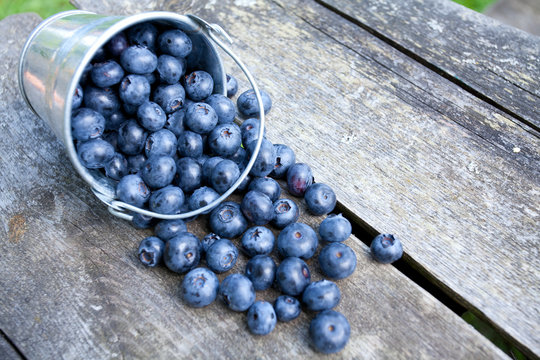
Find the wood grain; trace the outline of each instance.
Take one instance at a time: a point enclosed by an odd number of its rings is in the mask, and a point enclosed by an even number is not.
[[[178,294],[182,277],[163,268],[148,270],[138,262],[136,251],[139,241],[151,232],[135,230],[125,222],[112,217],[73,170],[61,144],[41,120],[35,117],[25,105],[17,90],[15,73],[6,71],[1,77],[0,125],[5,136],[0,137],[0,148],[5,149],[0,167],[0,212],[0,250],[3,255],[3,265],[0,269],[0,325],[27,358],[51,359],[66,358],[128,358],[254,358],[268,359],[305,357],[322,358],[308,344],[307,327],[312,314],[304,314],[291,324],[280,324],[270,336],[254,337],[247,333],[244,315],[229,312],[219,301],[204,309],[195,310],[184,306]],[[338,355],[324,358],[504,358],[504,354],[443,305],[390,266],[377,264],[370,258],[368,250],[358,239],[351,237],[347,242],[357,252],[358,268],[352,277],[339,281],[343,298],[337,309],[348,315],[353,330],[349,345]],[[15,67],[25,37],[40,20],[34,15],[17,15],[0,21],[0,30],[8,40],[0,44],[0,50],[6,69]],[[200,236],[208,231],[205,218],[189,224],[189,229]],[[302,220],[315,226],[322,219],[303,215]],[[272,290],[257,295],[270,301],[278,294]],[[242,256],[234,270],[241,272],[246,259]],[[318,279],[317,265],[311,260],[312,274]]]
[[[380,1],[376,0],[353,1],[319,0],[346,15],[394,42],[519,116],[536,128],[540,129],[540,109],[538,105],[540,98],[540,38],[529,34],[461,6],[451,1],[433,0]]]
[[[2,334],[0,334],[0,358],[6,360],[20,360],[22,359],[17,352]]]

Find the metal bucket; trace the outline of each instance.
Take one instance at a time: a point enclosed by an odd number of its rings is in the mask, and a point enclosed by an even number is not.
[[[131,16],[117,16],[101,15],[84,11],[75,10],[59,13],[45,20],[32,32],[23,48],[20,59],[18,73],[20,91],[30,108],[41,118],[45,120],[64,144],[71,162],[79,174],[91,187],[95,195],[109,207],[109,211],[115,215],[128,220],[132,219],[131,211],[160,219],[182,219],[198,215],[215,207],[229,196],[242,182],[250,171],[257,157],[262,141],[264,129],[264,108],[258,88],[251,74],[243,63],[219,37],[232,44],[231,39],[219,25],[210,24],[194,15],[180,15],[169,12],[149,12]],[[100,48],[116,34],[136,24],[149,21],[161,23],[181,29],[190,37],[193,43],[193,53],[189,55],[188,61],[200,64],[200,68],[211,74],[214,80],[214,93],[226,94],[226,75],[223,64],[214,43],[223,49],[238,65],[244,73],[255,92],[260,110],[260,129],[257,145],[245,169],[235,183],[215,201],[199,209],[185,213],[172,215],[165,215],[138,208],[126,203],[116,200],[116,182],[96,170],[87,169],[80,162],[74,144],[71,132],[71,111],[73,94],[85,68]]]

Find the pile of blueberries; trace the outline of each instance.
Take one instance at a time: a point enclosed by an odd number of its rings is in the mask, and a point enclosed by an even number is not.
[[[97,169],[116,182],[116,197],[126,203],[162,214],[177,214],[201,208],[215,200],[235,183],[254,152],[260,130],[258,102],[252,89],[242,93],[237,100],[237,108],[230,98],[236,94],[239,85],[234,77],[227,75],[227,96],[214,93],[214,82],[211,75],[187,60],[193,46],[191,39],[182,30],[146,21],[117,34],[99,50],[86,68],[73,96],[72,134],[81,164],[90,169]],[[236,191],[243,194],[241,202],[226,201],[207,212],[211,232],[201,240],[187,230],[186,220],[158,220],[134,213],[133,225],[138,228],[154,227],[155,235],[141,240],[138,259],[146,266],[153,267],[163,262],[170,270],[183,274],[182,293],[186,304],[195,307],[206,307],[218,297],[233,311],[247,312],[247,325],[253,334],[264,335],[273,331],[277,321],[290,321],[299,316],[302,308],[318,313],[310,324],[309,333],[315,348],[324,353],[340,352],[350,337],[350,326],[344,315],[332,309],[340,302],[341,294],[335,282],[328,280],[311,282],[310,270],[305,261],[313,257],[317,251],[320,237],[326,244],[319,253],[318,260],[322,274],[331,279],[343,279],[352,274],[357,266],[355,252],[343,243],[352,233],[351,223],[340,214],[330,214],[321,223],[317,233],[311,226],[298,222],[299,208],[293,199],[281,198],[281,186],[275,179],[283,179],[290,195],[304,199],[310,214],[328,215],[336,205],[336,194],[327,184],[314,183],[311,169],[306,163],[297,163],[293,150],[284,144],[273,144],[263,137],[259,153],[249,174]],[[374,239],[371,249],[376,260],[390,264],[402,255],[401,243],[390,234],[381,234]],[[233,269],[240,252],[231,239],[240,238],[239,247],[249,258],[244,274],[229,274],[220,284],[216,275]],[[255,291],[264,290],[276,286],[283,293],[272,303],[255,300]],[[272,103],[268,93],[261,91],[265,114],[270,111]],[[239,127],[234,122],[237,111],[245,119]],[[275,247],[281,261],[277,266],[271,255]],[[268,224],[281,231],[276,239]],[[197,267],[203,257],[207,267]]]

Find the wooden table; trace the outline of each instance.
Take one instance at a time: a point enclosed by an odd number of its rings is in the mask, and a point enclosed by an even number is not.
[[[245,0],[181,2],[168,0],[125,1],[75,0],[76,6],[101,13],[129,14],[155,9],[192,13],[222,25],[234,39],[233,49],[245,60],[263,88],[270,93],[275,104],[268,117],[268,139],[292,146],[299,161],[311,164],[317,181],[331,184],[337,192],[340,210],[355,223],[355,234],[346,243],[356,251],[359,266],[351,278],[338,281],[343,297],[337,309],[347,315],[352,326],[350,343],[335,358],[447,358],[487,359],[508,357],[459,316],[466,309],[482,319],[530,358],[540,356],[539,164],[540,90],[540,39],[487,18],[445,0],[271,1]],[[0,125],[0,222],[2,265],[0,269],[0,358],[66,359],[93,358],[274,358],[320,357],[309,344],[307,329],[313,314],[304,313],[293,323],[280,323],[268,337],[255,337],[248,334],[244,314],[231,313],[219,301],[200,311],[184,306],[178,291],[182,277],[163,268],[150,271],[139,263],[136,252],[139,241],[152,232],[133,229],[127,222],[112,217],[74,171],[61,144],[46,125],[27,108],[18,91],[15,73],[19,52],[28,34],[41,20],[34,14],[21,14],[1,20]],[[405,256],[396,266],[376,264],[371,258],[367,244],[377,232],[393,232],[404,242]],[[204,218],[188,224],[190,230],[200,237],[209,231]],[[323,218],[303,215],[301,220],[316,227]],[[274,290],[256,294],[259,299],[273,300],[277,294]],[[320,279],[316,261],[310,260],[315,279]],[[241,272],[247,259],[241,258],[234,269]],[[227,58],[229,72],[240,74]],[[241,92],[248,87],[241,78]]]

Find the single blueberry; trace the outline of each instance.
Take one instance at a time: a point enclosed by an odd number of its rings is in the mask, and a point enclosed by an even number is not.
[[[213,128],[209,134],[207,140],[208,145],[211,151],[218,156],[231,157],[239,151],[241,143],[241,139],[240,128],[234,122],[229,124],[219,124]]]
[[[309,186],[306,190],[304,197],[309,211],[314,215],[323,215],[327,214],[332,211],[335,207],[336,203],[336,196],[334,192],[331,187],[323,183],[316,183]]]
[[[205,102],[211,106],[215,111],[217,115],[219,124],[229,123],[233,123],[236,113],[236,109],[234,104],[232,100],[221,94],[214,94],[206,98]]]
[[[237,100],[237,106],[240,113],[246,117],[259,116],[260,108],[254,91],[255,90],[251,89],[246,91],[239,96]],[[261,98],[263,105],[264,113],[266,114],[270,111],[272,104],[271,98],[268,93],[262,90],[259,90]]]
[[[117,84],[121,81],[124,76],[124,70],[116,61],[112,60],[108,60],[100,63],[95,63],[90,74],[93,83],[97,86],[103,88],[109,87]]]
[[[115,153],[112,158],[105,166],[105,174],[109,177],[115,180],[119,180],[128,174],[128,163],[124,155],[120,153]]]
[[[237,237],[245,231],[247,227],[247,222],[242,213],[239,204],[230,201],[226,201],[219,205],[211,212],[209,220],[211,230],[221,237],[232,239]]]
[[[93,66],[92,63],[87,63],[82,73],[81,77],[79,81],[79,84],[84,87],[88,82],[89,80],[91,70]]]
[[[131,222],[132,226],[136,228],[137,229],[147,229],[151,228],[156,224],[157,220],[157,219],[150,216],[148,216],[138,213],[132,213],[132,218]]]
[[[260,125],[260,121],[255,118],[246,119],[242,124],[241,127],[242,142],[245,146],[249,143],[259,138]],[[263,138],[266,134],[266,127],[263,131]]]
[[[143,239],[140,244],[138,250],[138,255],[140,260],[143,265],[150,267],[154,267],[161,263],[165,246],[164,242],[160,239],[156,237],[151,236]]]
[[[195,190],[191,196],[189,200],[189,206],[190,210],[196,210],[209,204],[219,198],[219,194],[213,189],[209,187],[204,186]],[[209,213],[213,210],[211,209],[202,213],[205,214]]]
[[[135,174],[131,175],[127,175],[121,179],[116,188],[116,194],[119,199],[124,202],[135,206],[141,208],[144,206],[150,197],[151,193],[147,186],[139,175]]]
[[[260,148],[259,152],[251,170],[249,175],[260,177],[264,177],[270,174],[274,168],[275,162],[275,151],[272,143],[266,139],[263,139]],[[250,156],[253,156],[256,146],[257,142],[258,141],[254,140],[247,144],[247,151]]]
[[[107,49],[104,47],[100,47],[94,54],[94,55],[91,61],[92,63],[96,63],[101,62],[106,60],[108,56]]]
[[[237,164],[231,160],[225,159],[220,162],[213,168],[210,179],[212,187],[219,193],[222,194],[226,192],[236,181],[240,175],[240,171]]]
[[[242,250],[250,257],[252,257],[261,254],[266,255],[271,253],[274,247],[275,239],[274,235],[271,230],[265,227],[261,226],[256,226],[248,229],[243,235],[241,240]]]
[[[297,223],[293,223],[285,227],[278,236],[277,241],[277,247],[278,251],[282,257],[288,257],[292,256],[304,259],[309,259],[315,254],[318,244],[318,239],[316,233],[310,226],[303,223]]]
[[[214,86],[214,82],[210,74],[204,71],[199,70],[191,73],[185,76],[185,90],[187,95],[191,100],[196,101],[201,101],[205,99],[211,95],[213,91]]]
[[[310,282],[311,278],[309,269],[306,263],[302,259],[295,257],[290,257],[284,259],[279,265],[276,271],[276,281],[278,286],[283,293],[287,295],[296,296],[301,294]]]
[[[273,211],[273,206],[272,202],[269,197],[265,194],[258,191],[253,190],[248,192],[243,198],[241,204],[241,208],[244,215],[248,220],[257,225],[264,225],[268,223],[272,220],[274,216]]]
[[[275,327],[277,321],[275,312],[273,306],[269,303],[265,301],[256,301],[249,309],[247,315],[247,321],[248,327],[252,334],[259,335],[266,335],[270,333]]]
[[[187,232],[187,227],[185,224],[184,220],[180,219],[175,219],[171,220],[162,220],[158,222],[154,229],[156,236],[164,241],[168,241],[170,239],[183,232]]]
[[[372,255],[376,261],[387,264],[394,262],[401,258],[403,254],[403,250],[402,245],[400,240],[396,238],[391,234],[378,234],[373,240],[370,247]]]
[[[351,235],[352,231],[352,227],[350,222],[340,214],[330,214],[322,221],[319,227],[319,233],[322,240],[329,242],[343,242]]]
[[[156,103],[150,101],[146,101],[138,107],[137,113],[137,117],[140,125],[146,129],[150,131],[156,131],[161,129],[165,124],[167,119],[166,115],[161,107]]]
[[[211,175],[214,168],[217,164],[223,160],[223,158],[216,156],[214,157],[210,157],[203,163],[202,172],[203,182],[208,185],[211,185]]]
[[[291,321],[295,319],[300,315],[301,311],[301,306],[299,300],[291,296],[285,295],[281,295],[275,300],[274,307],[277,318],[279,321],[286,322]]]
[[[136,45],[129,47],[123,51],[120,57],[120,63],[122,66],[128,73],[141,75],[151,73],[156,70],[158,62],[157,57],[154,53],[147,48],[143,46]]]
[[[158,46],[162,53],[171,55],[176,57],[185,58],[191,53],[192,49],[192,42],[190,38],[182,31],[178,29],[174,29],[163,32],[158,38]]]
[[[295,163],[294,165],[290,166],[287,172],[287,186],[289,191],[292,195],[300,197],[304,196],[305,192],[309,186],[313,183],[313,177],[311,169],[308,164],[302,163]]]
[[[76,87],[73,94],[72,101],[72,110],[74,110],[80,107],[83,101],[84,93],[82,87],[79,82]]]
[[[105,127],[106,130],[118,130],[121,124],[127,120],[124,114],[121,110],[116,110],[118,111],[113,112],[110,116],[106,118]]]
[[[185,273],[198,265],[200,258],[200,247],[198,238],[193,234],[188,232],[184,232],[168,240],[165,245],[164,258],[165,265],[171,270],[178,273]]]
[[[178,137],[178,141],[177,150],[179,155],[183,157],[187,157],[196,158],[200,157],[203,153],[203,141],[201,135],[190,131],[185,131]]]
[[[137,106],[140,105],[149,99],[151,88],[149,83],[146,77],[140,75],[130,74],[125,77],[120,84],[118,92],[121,100],[127,105]],[[138,109],[138,107],[134,110]]]
[[[151,133],[148,137],[145,144],[145,154],[149,157],[156,155],[175,156],[177,149],[177,139],[175,135],[170,131],[166,129],[161,129],[161,130]]]
[[[177,214],[181,207],[184,202],[184,192],[178,187],[169,185],[153,192],[150,198],[149,203],[149,209],[154,212],[162,214]]]
[[[286,145],[282,144],[274,144],[276,158],[274,168],[270,175],[271,176],[277,179],[280,179],[286,176],[288,170],[291,165],[295,164],[296,159],[294,151]]]
[[[168,156],[158,156],[149,157],[144,164],[140,172],[141,176],[147,185],[151,188],[156,189],[164,187],[170,184],[172,181],[176,172],[176,165],[174,159]]]
[[[116,131],[105,131],[102,135],[102,139],[110,143],[117,152],[118,150],[118,132]]]
[[[239,168],[241,164],[247,164],[248,159],[247,158],[247,152],[243,147],[239,146],[238,145],[236,152],[233,154],[229,156],[226,157],[239,165]],[[209,145],[210,143],[210,135],[209,137]],[[241,170],[245,169],[245,165]],[[220,126],[219,124],[216,128]]]
[[[146,47],[154,51],[158,35],[158,31],[156,27],[152,24],[148,22],[142,22],[144,23],[137,24],[131,27],[126,31],[127,37],[129,41],[132,45],[138,45]]]
[[[170,85],[161,85],[157,87],[153,94],[153,100],[160,105],[163,110],[168,114],[172,113],[180,109],[184,105],[185,97],[185,91],[181,84],[174,84]]]
[[[100,88],[91,86],[87,86],[84,90],[84,95],[83,100],[84,106],[91,109],[96,111],[106,118],[119,111],[121,104],[119,99],[115,91],[111,88]]]
[[[281,188],[279,184],[274,179],[266,177],[258,177],[251,180],[248,189],[251,190],[255,190],[261,192],[265,194],[269,197],[272,202],[274,202],[278,200],[281,194]]]
[[[148,134],[145,129],[140,126],[135,120],[128,120],[121,125],[118,131],[118,147],[124,154],[131,155],[135,155],[139,154],[143,150]]]
[[[212,233],[208,233],[210,234],[205,235],[203,239],[201,241],[202,252],[206,253],[212,244],[222,238],[216,234]]]
[[[233,76],[229,74],[226,74],[226,78],[227,84],[226,82],[227,88],[227,97],[231,98],[232,97],[237,94],[238,88],[238,84],[237,79]]]
[[[170,114],[169,114],[167,118],[167,120],[164,127],[174,133],[177,137],[181,135],[184,131],[185,130],[184,128],[185,110],[186,109],[182,108]]]
[[[131,174],[138,174],[141,169],[144,163],[146,162],[147,158],[144,154],[135,154],[137,155],[132,155],[127,157],[128,165],[128,173]]]
[[[71,130],[73,139],[84,141],[97,138],[103,134],[105,127],[105,118],[99,113],[89,108],[79,108],[72,113],[71,122]]]
[[[176,57],[168,55],[161,55],[158,59],[157,67],[157,71],[159,75],[161,82],[168,84],[173,84],[178,83],[179,79],[183,74],[185,70],[183,67],[183,63],[179,61]]]
[[[344,348],[348,341],[350,336],[350,326],[345,316],[338,312],[333,310],[325,310],[318,314],[310,323],[309,332],[310,338],[317,351],[327,354],[338,352]]]
[[[353,250],[345,244],[337,242],[329,244],[322,248],[318,258],[321,271],[327,277],[335,279],[342,279],[351,275],[355,271],[357,261],[356,256]]]
[[[219,286],[219,281],[216,275],[212,271],[205,268],[200,267],[190,270],[185,276],[182,282],[182,293],[184,301],[190,306],[198,308],[204,307],[212,303],[216,299]]]
[[[340,290],[334,282],[327,280],[320,280],[322,281],[312,282],[306,287],[302,295],[302,302],[308,310],[315,311],[321,311],[333,308],[339,303],[341,296]]]
[[[231,269],[235,264],[238,257],[238,251],[235,245],[231,241],[227,239],[221,238],[213,243],[206,251],[206,262],[209,268],[217,273],[222,273],[227,271]]]
[[[256,255],[247,262],[245,271],[245,275],[251,280],[256,291],[265,290],[271,287],[274,282],[276,270],[277,268],[275,263],[272,258],[267,255]]]
[[[282,198],[284,199],[279,199],[273,203],[273,210],[274,216],[270,223],[274,226],[279,229],[283,229],[290,224],[294,223],[298,220],[299,216],[299,209],[295,202],[290,199]]]
[[[105,46],[109,53],[114,57],[119,57],[123,51],[129,47],[129,42],[128,44],[127,36],[122,32],[118,32],[120,33],[115,34],[107,43]]]
[[[201,186],[202,176],[202,168],[196,160],[192,158],[188,157],[184,157],[179,159],[176,163],[176,167],[175,184],[181,188],[185,192],[191,192]]]
[[[115,153],[113,146],[106,141],[99,138],[97,139],[92,139],[84,142],[80,144],[77,151],[79,159],[82,165],[88,168],[93,169],[101,168],[105,167],[108,162],[112,159]]]
[[[218,293],[223,302],[233,311],[242,312],[248,310],[255,300],[255,292],[252,283],[246,276],[239,274],[231,274],[224,279],[220,285]]]
[[[191,104],[187,107],[185,121],[185,125],[192,131],[201,134],[206,134],[210,132],[216,125],[218,121],[217,115],[214,110],[211,106],[205,103],[198,102]]]

